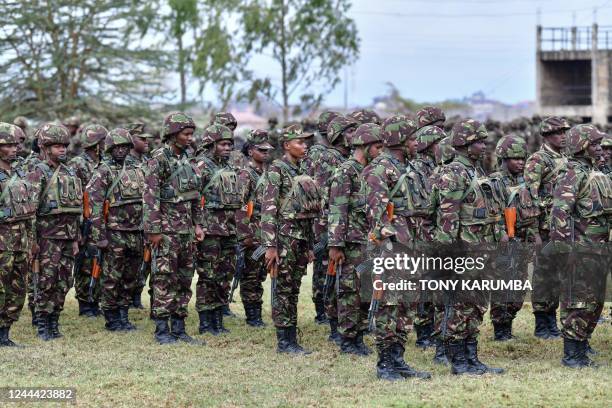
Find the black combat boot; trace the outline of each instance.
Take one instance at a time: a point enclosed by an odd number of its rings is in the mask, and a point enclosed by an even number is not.
[[[214,312],[213,316],[212,323],[213,328],[216,333],[217,334],[230,333],[230,331],[224,327],[223,321],[224,311],[224,306],[221,306],[216,308],[213,312]]]
[[[329,338],[328,336],[328,341],[334,342],[336,345],[340,346],[341,344],[342,339],[340,335],[337,330],[338,319],[329,319],[330,333]]]
[[[222,311],[223,315],[229,317],[233,318],[237,316],[231,311],[229,304],[225,304],[227,305],[222,306]]]
[[[260,303],[261,304],[256,304],[254,307],[254,314],[255,320],[257,324],[257,327],[265,327],[266,325],[262,319],[262,304]]]
[[[185,322],[184,317],[172,316],[171,319],[171,335],[180,341],[191,344],[198,345],[204,345],[204,342],[199,341],[193,338],[186,333],[185,328]]]
[[[157,342],[161,345],[176,343],[178,340],[173,336],[170,333],[168,325],[168,319],[154,319],[156,327],[154,335]]]
[[[97,317],[101,315],[99,304],[99,302],[95,301],[96,302],[91,302],[89,303],[91,316],[88,317]]]
[[[305,349],[299,344],[298,339],[298,330],[296,326],[292,326],[288,328],[288,329],[291,353],[296,354],[300,354],[307,355],[313,353],[310,351]]]
[[[534,312],[535,321],[535,325],[534,336],[543,339],[549,339],[549,333],[548,322],[546,313],[542,312]]]
[[[562,364],[567,367],[571,368],[594,367],[598,366],[586,356],[587,351],[587,341],[581,341],[565,338],[563,338],[564,346],[564,356],[562,360]]]
[[[506,341],[511,339],[511,337],[508,337],[507,328],[507,324],[505,323],[493,323],[494,333],[494,341]]]
[[[142,303],[141,294],[141,293],[139,290],[132,295],[132,301],[130,305],[131,308],[138,309],[144,309],[144,307]]]
[[[415,330],[417,338],[415,344],[415,346],[424,350],[430,347],[434,347],[434,344],[431,339],[431,335],[433,331],[433,327],[430,323],[426,325],[414,325]]]
[[[290,339],[289,328],[280,328],[276,327],[277,343],[277,353],[291,353],[291,343]]]
[[[50,335],[49,331],[48,314],[36,313],[37,332],[37,336],[44,341],[48,341],[52,339],[51,335]]]
[[[64,336],[59,332],[59,319],[60,315],[59,312],[54,312],[48,315],[48,317],[49,333],[52,339],[56,339]]]
[[[9,338],[10,326],[8,327],[0,328],[0,347],[18,347],[20,348],[23,347],[15,343]]]
[[[127,307],[120,307],[119,312],[121,328],[124,331],[132,331],[137,330],[136,326],[132,324],[129,320],[129,307],[125,306]]]
[[[341,340],[340,349],[341,353],[346,354],[352,354],[361,356],[365,356],[367,354],[362,353],[356,346],[355,341],[357,339],[344,336],[341,336]]]
[[[446,343],[445,346],[447,355],[451,364],[451,373],[455,375],[472,374],[479,374],[476,372],[471,372],[470,367],[467,363],[465,342],[462,339],[461,341],[453,342]]]
[[[433,363],[443,365],[448,365],[449,361],[446,352],[446,348],[443,342],[439,340],[436,340],[436,345],[435,354],[433,359]]]
[[[214,335],[219,334],[214,330],[212,321],[213,319],[214,310],[206,310],[198,312],[199,318],[199,333],[202,334],[208,332]]]
[[[121,331],[122,329],[120,318],[119,309],[110,309],[108,310],[103,310],[104,316],[106,322],[105,325],[105,329],[109,331]]]
[[[415,370],[406,363],[403,356],[404,356],[405,349],[404,346],[396,342],[391,349],[391,353],[393,358],[393,362],[395,370],[403,377],[408,378],[414,378],[427,379],[431,378],[431,374],[427,372],[421,372]]]
[[[504,373],[504,369],[490,367],[479,361],[477,352],[478,346],[478,342],[476,338],[472,338],[465,341],[466,353],[467,361],[471,371],[475,371],[476,374],[484,373],[499,374]]]
[[[546,314],[547,324],[548,328],[549,338],[554,339],[559,338],[561,337],[561,333],[559,330],[557,326],[556,313],[554,310],[553,312]]]
[[[316,315],[314,319],[316,324],[324,325],[328,323],[328,319],[326,315],[325,310],[324,300],[322,299],[316,298],[314,303],[315,307]]]
[[[364,340],[364,336],[365,332],[363,331],[359,331],[361,332],[358,332],[356,337],[355,340],[355,345],[360,352],[364,355],[370,355],[373,351],[365,344]]]
[[[397,381],[405,379],[395,368],[393,357],[389,348],[385,348],[381,349],[380,346],[377,351],[378,352],[377,373],[377,378],[390,381]]]
[[[90,317],[91,313],[90,308],[90,303],[85,301],[79,300],[78,299],[79,312],[79,316],[83,316]]]
[[[251,326],[252,327],[259,327],[256,317],[256,305],[255,305],[251,303],[244,303],[243,305],[244,307],[247,325]]]

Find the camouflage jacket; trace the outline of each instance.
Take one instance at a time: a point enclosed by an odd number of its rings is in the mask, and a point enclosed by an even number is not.
[[[344,247],[346,242],[363,244],[367,243],[368,233],[368,227],[366,213],[366,186],[361,174],[365,167],[353,158],[349,159],[341,164],[332,177],[329,200],[328,228],[329,246]]]
[[[303,173],[308,175],[314,178],[315,174],[313,173],[315,172],[314,163],[318,161],[321,155],[327,151],[328,147],[322,144],[318,143],[308,149],[306,157],[300,162],[300,167]]]
[[[144,184],[144,173],[141,167],[125,162],[125,167],[111,159],[105,159],[96,168],[86,188],[88,193],[91,212],[91,222],[92,228],[91,233],[92,241],[97,242],[106,238],[106,230],[133,231],[142,231],[142,192]],[[108,220],[104,221],[103,210],[105,200],[109,200]]]
[[[436,164],[434,159],[428,155],[420,154],[412,163],[412,165],[425,181],[426,193],[432,202],[432,206],[435,210],[436,205],[435,194],[433,190],[435,184],[435,180],[438,174]],[[415,217],[416,231],[416,235],[418,239],[427,242],[431,242],[434,240],[436,220],[435,211],[429,216]]]
[[[300,169],[299,165],[294,165],[284,157],[280,159],[274,160],[266,172],[262,181],[261,218],[261,242],[263,246],[270,247],[278,247],[279,238],[284,236],[307,241],[312,245],[314,239],[313,232],[313,220],[309,218],[291,219],[284,218],[280,215],[282,203],[287,199],[292,187],[294,177],[303,174]]]
[[[248,238],[252,238],[255,243],[259,243],[259,234],[261,215],[261,193],[262,193],[263,171],[258,170],[250,161],[246,167],[241,169],[238,175],[238,179],[239,185],[243,187],[244,206],[235,212],[235,216],[236,220],[237,238],[241,241]],[[253,202],[253,211],[250,219],[247,214],[247,203]]]
[[[73,158],[68,162],[68,166],[74,168],[78,177],[79,177],[83,186],[87,185],[98,163],[93,159],[85,152],[84,152]]]
[[[552,197],[554,186],[559,174],[565,167],[567,163],[567,158],[551,149],[547,144],[543,144],[539,150],[531,155],[526,161],[524,171],[524,178],[533,198],[540,207],[542,211],[540,215],[539,226],[540,230],[548,230],[550,222],[550,213],[552,206]]]
[[[37,201],[37,191],[35,186],[31,184],[25,172],[19,167],[19,163],[16,162],[12,164],[12,171],[7,171],[0,168],[0,251],[28,251],[34,238],[36,199]],[[14,202],[16,198],[19,202]]]
[[[454,160],[443,168],[440,175],[438,187],[439,195],[439,203],[437,211],[436,241],[443,243],[464,242],[471,244],[484,243],[495,243],[500,237],[499,221],[501,217],[501,209],[497,208],[496,215],[497,219],[489,217],[488,208],[479,207],[483,204],[478,202],[479,195],[475,193],[473,182],[478,179],[487,180],[483,170],[480,166],[475,166],[467,157],[457,154]]]
[[[125,159],[126,164],[133,165],[138,165],[145,166],[149,159],[150,161],[150,156],[145,154],[141,155],[140,159],[131,153],[129,153]]]
[[[145,176],[143,198],[143,229],[145,233],[184,234],[193,233],[195,226],[202,224],[202,211],[199,194],[200,183],[199,176],[194,179],[186,179],[185,195],[187,199],[173,200],[162,199],[162,191],[175,181],[171,177],[176,171],[179,166],[189,169],[197,175],[198,171],[192,162],[191,157],[185,154],[179,156],[175,154],[170,145],[166,144],[153,152],[152,157],[147,163],[145,170]]]
[[[568,163],[567,170],[560,176],[553,193],[553,202],[550,228],[552,240],[571,241],[571,226],[570,219],[574,220],[574,229],[575,241],[588,244],[608,242],[611,222],[610,217],[612,210],[612,182],[609,177],[600,172],[596,172],[591,163],[586,158],[571,158]],[[597,174],[601,175],[601,180],[593,179]]]
[[[31,172],[37,164],[42,163],[43,161],[40,157],[39,153],[32,152],[21,162],[21,166],[25,172]]]
[[[42,162],[35,166],[32,172],[28,174],[29,181],[36,186],[39,193],[37,206],[36,233],[38,238],[65,240],[75,241],[80,239],[80,223],[82,212],[82,186],[75,170],[61,163],[59,168],[53,167],[47,162]],[[57,207],[56,203],[49,203],[48,198],[53,189],[51,183],[54,177],[54,173],[58,175],[56,179],[60,177],[64,180],[68,180],[76,188],[68,198],[75,209],[80,205],[81,210],[78,212],[51,214],[50,208]]]
[[[235,209],[211,208],[204,208],[202,222],[205,235],[225,236],[236,235]],[[228,160],[223,160],[215,157],[213,158],[204,155],[196,158],[197,166],[201,176],[201,193],[206,201],[210,201],[210,197],[205,196],[204,188],[211,180],[215,172],[220,168],[224,167],[236,171],[236,169],[232,166]]]
[[[404,244],[410,243],[413,239],[411,235],[406,214],[407,208],[401,209],[396,204],[392,220],[389,220],[387,210],[389,202],[394,202],[390,196],[392,191],[401,180],[406,171],[406,165],[395,158],[386,150],[370,162],[363,170],[363,177],[366,181],[366,197],[368,211],[367,215],[370,232],[376,240],[383,240],[395,234],[397,242]],[[397,195],[402,196],[406,195],[407,182],[405,186],[400,186]]]

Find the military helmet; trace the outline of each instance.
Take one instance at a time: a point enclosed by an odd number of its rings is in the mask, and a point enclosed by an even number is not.
[[[284,128],[278,140],[282,142],[287,142],[293,140],[299,139],[308,138],[313,136],[313,134],[304,132],[300,124],[293,124]]]
[[[81,121],[79,117],[77,116],[72,116],[62,121],[62,125],[63,125],[66,127],[70,126],[79,127],[81,123]]]
[[[56,144],[69,145],[70,143],[70,134],[68,130],[65,126],[50,122],[48,122],[41,125],[37,130],[35,134],[38,139],[38,146],[48,146]]]
[[[338,112],[330,111],[323,111],[319,116],[317,126],[318,131],[322,136],[326,136],[327,135],[328,127],[331,121],[335,118],[340,115]]]
[[[382,142],[381,134],[382,130],[380,126],[372,123],[369,123],[360,125],[352,136],[350,141],[352,146],[363,146],[368,145],[373,143]]]
[[[606,134],[603,139],[601,143],[602,148],[612,148],[612,136],[610,136]]]
[[[451,143],[453,147],[467,146],[477,141],[486,139],[488,135],[486,128],[481,122],[473,119],[466,119],[458,122],[454,125],[451,131]]]
[[[249,145],[259,149],[271,149],[275,148],[269,143],[269,135],[268,131],[261,129],[252,130],[247,138],[247,142]]]
[[[382,132],[381,136],[386,147],[390,147],[400,145],[404,143],[408,137],[410,137],[416,130],[416,124],[403,115],[396,115],[386,119],[382,125]]]
[[[589,143],[601,140],[607,135],[602,132],[595,126],[591,124],[580,124],[571,128],[568,134],[567,148],[570,154],[574,155],[582,151],[588,147]]]
[[[0,123],[0,145],[15,144],[19,143],[20,139],[24,139],[25,135],[20,127],[16,126],[17,125],[1,122]]]
[[[24,128],[28,127],[28,123],[27,118],[26,118],[23,116],[18,116],[13,120],[13,124],[23,129]]]
[[[105,142],[105,152],[108,153],[116,146],[124,145],[128,145],[133,146],[133,145],[130,133],[127,129],[121,128],[116,128],[111,130],[106,137]]]
[[[180,112],[174,112],[167,115],[163,122],[162,127],[162,140],[166,139],[170,136],[178,133],[187,128],[191,128],[195,130],[196,126],[192,118],[184,113]]]
[[[235,117],[229,112],[217,112],[214,116],[211,124],[219,124],[224,126],[228,128],[233,132],[237,127],[237,121]]]
[[[381,119],[378,114],[372,110],[366,109],[362,109],[353,112],[348,115],[349,116],[356,120],[359,124],[372,123],[380,125],[381,123]]]
[[[95,146],[101,142],[104,141],[108,134],[108,130],[101,125],[97,124],[87,124],[81,131],[81,144],[84,149],[90,148]]]
[[[497,158],[502,159],[526,159],[528,154],[526,141],[522,137],[516,136],[504,136],[499,140],[496,146],[495,153]]]
[[[421,152],[425,150],[435,143],[445,138],[446,136],[444,130],[436,126],[430,125],[422,127],[416,132],[417,144],[417,152]]]
[[[447,136],[439,142],[439,148],[436,157],[436,162],[441,165],[450,162],[455,156],[456,152],[454,148],[452,147],[451,140],[450,136]]]
[[[440,121],[444,122],[446,119],[444,112],[440,108],[431,106],[426,106],[418,111],[416,114],[416,122],[419,129],[429,125],[432,125],[437,122]]]
[[[327,139],[330,144],[334,144],[340,137],[345,131],[351,128],[356,128],[360,125],[356,120],[350,117],[339,115],[332,119],[328,127],[327,132]],[[348,143],[350,141],[346,140],[344,141]]]
[[[554,116],[552,117],[548,117],[543,120],[540,124],[540,135],[544,136],[559,132],[569,130],[571,127],[569,123],[566,119],[561,117]]]
[[[233,141],[234,139],[233,131],[229,128],[221,124],[215,123],[210,125],[204,130],[203,135],[203,140],[209,139],[213,142],[217,142],[223,140],[229,140]]]
[[[133,123],[127,124],[124,128],[129,132],[131,136],[136,136],[136,135],[140,136],[144,132],[145,124],[141,122],[135,122]]]

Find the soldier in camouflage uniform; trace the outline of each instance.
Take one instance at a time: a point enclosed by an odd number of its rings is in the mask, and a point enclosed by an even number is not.
[[[153,297],[151,315],[156,325],[155,338],[160,344],[174,343],[178,340],[190,343],[196,342],[185,332],[185,319],[188,313],[188,305],[192,294],[191,287],[194,271],[194,240],[202,241],[204,237],[202,226],[202,210],[200,204],[200,178],[188,152],[195,125],[192,119],[184,113],[176,112],[168,115],[164,120],[162,127],[164,145],[153,152],[145,170],[143,201],[143,229],[150,244],[152,253],[152,269],[151,284],[153,291]],[[171,322],[171,330],[168,325],[168,318]]]
[[[242,187],[243,205],[236,213],[237,238],[244,251],[244,268],[240,282],[240,296],[242,300],[246,317],[246,323],[253,327],[265,327],[262,317],[262,298],[264,290],[262,285],[266,278],[266,272],[263,258],[256,260],[252,259],[253,252],[260,246],[261,189],[263,180],[262,176],[267,167],[270,160],[270,151],[274,148],[268,141],[268,132],[264,130],[253,130],[249,136],[246,143],[243,147],[243,154],[250,159],[246,167],[241,169],[238,174],[238,184]]]
[[[213,139],[212,156],[204,155],[197,158],[197,167],[201,175],[202,194],[204,203],[203,224],[204,240],[198,244],[197,263],[198,279],[196,293],[196,306],[200,319],[199,330],[201,334],[208,332],[215,335],[229,332],[223,324],[224,307],[228,305],[230,284],[232,280],[236,262],[236,235],[235,212],[241,207],[242,201],[241,191],[238,185],[237,170],[229,162],[229,157],[234,145],[233,132],[225,126],[218,124],[212,124],[204,132],[204,137]]]
[[[329,261],[335,265],[337,284],[337,300],[338,330],[341,337],[341,353],[368,355],[372,352],[362,340],[367,328],[368,302],[363,302],[360,296],[361,280],[355,268],[365,260],[368,231],[366,212],[366,184],[361,175],[364,167],[378,156],[383,147],[380,126],[372,124],[364,124],[359,127],[352,136],[350,142],[354,150],[352,156],[340,165],[332,177],[329,198],[328,232],[329,240]],[[341,273],[338,272],[341,264]]]
[[[36,222],[37,244],[39,248],[38,258],[40,263],[40,270],[36,285],[35,310],[38,336],[45,341],[61,337],[59,330],[59,318],[64,305],[65,297],[73,283],[71,273],[75,257],[79,251],[80,225],[83,202],[83,187],[76,171],[65,164],[67,160],[67,147],[70,141],[69,132],[64,126],[46,122],[37,131],[40,145],[45,151],[46,161],[37,165],[29,176],[30,181],[38,187],[37,218]]]
[[[210,124],[217,124],[222,125],[228,128],[233,132],[237,129],[237,121],[235,117],[229,112],[217,112],[214,116]],[[235,134],[235,144],[238,148],[231,151],[229,160],[232,166],[236,168],[242,168],[246,166],[246,161],[244,155],[242,155],[239,149],[241,146],[242,139],[238,138]],[[224,315],[229,316],[236,317],[229,309],[229,305],[224,305]]]
[[[317,143],[308,148],[307,155],[301,162],[302,171],[314,179],[315,177],[316,163],[320,162],[322,158],[329,155],[330,146],[327,137],[327,133],[330,122],[335,118],[339,116],[339,113],[331,111],[325,111],[319,115],[317,127],[318,130]],[[327,265],[325,261],[326,256],[325,249],[320,249],[315,255],[315,260],[313,264],[312,287],[312,300],[315,306],[316,315],[314,319],[317,324],[328,324],[328,319],[325,313],[324,295],[323,292]],[[318,218],[314,224],[314,235],[317,239],[321,239],[318,247],[326,247],[325,242],[325,221]]]
[[[360,109],[349,114],[348,116],[358,122],[359,125],[369,123],[380,125],[382,122],[380,117],[377,113],[372,110],[366,109]]]
[[[105,141],[105,152],[107,156],[96,168],[86,188],[90,198],[92,230],[91,239],[103,256],[101,280],[101,306],[106,321],[105,328],[110,331],[128,331],[135,330],[135,326],[129,322],[128,313],[129,306],[132,302],[134,289],[137,284],[143,253],[142,226],[142,192],[144,184],[144,173],[141,165],[127,163],[125,160],[132,145],[130,134],[126,129],[116,128],[109,133]],[[105,215],[105,204],[108,209]]]
[[[404,116],[398,115],[386,119],[382,126],[382,138],[386,149],[368,164],[363,171],[363,178],[366,182],[367,204],[368,211],[367,215],[371,239],[378,243],[391,240],[408,247],[414,241],[414,236],[409,223],[408,183],[405,176],[408,159],[413,157],[416,149],[415,124]],[[375,333],[378,356],[377,369],[378,378],[392,381],[410,377],[429,378],[431,374],[414,370],[404,360],[405,345],[411,322],[411,307],[392,293],[385,292],[375,317],[376,324]],[[393,215],[388,211],[393,206]]]
[[[516,208],[515,242],[524,244],[529,243],[533,244],[538,233],[538,221],[539,209],[532,199],[523,177],[524,164],[527,156],[527,145],[525,140],[518,136],[506,136],[499,140],[495,150],[499,171],[488,176],[498,183],[506,208]],[[512,339],[512,323],[523,304],[522,299],[513,299],[505,302],[498,298],[492,298],[490,314],[494,330],[494,341],[506,341]],[[519,245],[515,253],[504,258],[500,257],[496,260],[496,270],[507,271],[506,279],[519,279],[524,281],[527,277],[529,257],[525,245]],[[507,297],[503,293],[501,297]],[[504,224],[503,220],[499,223]]]
[[[431,106],[426,106],[419,110],[416,114],[416,124],[418,129],[421,129],[427,126],[435,126],[444,129],[444,124],[446,120],[446,117],[444,113],[440,108]]]
[[[306,274],[307,264],[315,258],[312,250],[313,240],[313,220],[320,212],[320,197],[317,186],[311,178],[300,171],[300,162],[306,155],[306,139],[313,136],[303,132],[299,125],[291,125],[284,129],[281,138],[285,156],[272,162],[264,176],[262,183],[261,218],[261,244],[267,248],[265,256],[266,268],[276,276],[276,289],[273,294],[272,314],[277,336],[277,353],[306,354],[310,353],[299,345],[297,335],[298,310],[297,306],[302,277]]]
[[[68,157],[70,158],[75,157],[82,153],[81,139],[79,136],[79,129],[81,125],[81,119],[77,116],[72,116],[62,121],[63,126],[68,129],[70,136],[70,144],[68,150]]]
[[[80,179],[83,187],[87,185],[92,175],[95,168],[98,164],[102,153],[102,147],[104,140],[108,134],[107,129],[98,124],[88,124],[80,131],[81,139],[81,145],[83,152],[69,161],[67,165],[75,170],[77,175]],[[74,270],[74,274],[75,296],[79,305],[79,316],[96,317],[99,313],[99,307],[100,287],[96,286],[93,293],[93,301],[91,302],[88,296],[93,254],[87,252],[86,257],[83,261],[80,270]],[[80,246],[85,246],[90,243],[82,241]],[[83,241],[89,237],[82,236]]]
[[[603,155],[604,160],[604,164],[601,170],[606,174],[612,174],[612,136],[606,135],[602,140],[601,144]]]
[[[29,127],[28,122],[26,118],[22,116],[17,116],[12,123],[23,131],[19,135],[17,140],[18,146],[17,155],[19,160],[25,159],[29,155],[30,151],[29,146],[32,146],[29,144],[31,141],[29,135]]]
[[[529,157],[525,163],[524,178],[533,198],[539,206],[541,211],[539,219],[539,235],[536,242],[537,247],[544,245],[549,241],[550,214],[552,203],[552,192],[558,175],[567,166],[567,159],[562,153],[566,143],[566,131],[570,129],[570,125],[565,119],[558,117],[549,117],[542,121],[540,127],[540,133],[544,140],[540,149]],[[554,339],[560,336],[556,321],[556,311],[558,304],[558,277],[549,257],[537,256],[534,267],[533,280],[533,298],[538,301],[531,302],[535,319],[535,326],[534,335],[543,339]]]
[[[610,271],[609,256],[609,237],[612,209],[612,180],[595,166],[598,157],[602,154],[600,143],[605,135],[592,124],[574,126],[568,133],[568,147],[569,161],[566,169],[559,178],[553,193],[553,201],[551,214],[550,237],[561,254],[554,257],[564,259],[560,264],[562,279],[562,332],[564,347],[563,365],[573,368],[595,366],[594,362],[587,356],[589,339],[596,325],[604,305],[605,279]]]
[[[456,123],[451,132],[451,142],[456,151],[454,161],[443,168],[438,183],[439,204],[437,208],[438,216],[435,239],[439,242],[450,246],[467,245],[478,250],[483,250],[499,241],[501,237],[498,223],[502,211],[501,204],[484,191],[494,191],[495,187],[485,175],[480,164],[485,154],[487,133],[486,128],[479,122],[472,119],[467,119]],[[439,323],[441,340],[445,342],[447,354],[451,363],[451,373],[456,374],[470,374],[481,375],[487,373],[499,374],[504,370],[489,367],[479,361],[477,353],[479,327],[487,308],[486,294],[474,290],[468,295],[470,299],[452,299],[446,306],[444,319]]]
[[[18,319],[24,304],[29,262],[37,248],[33,248],[34,232],[34,218],[36,210],[36,189],[28,180],[24,171],[16,165],[17,154],[19,139],[24,136],[22,131],[19,127],[6,123],[0,123],[0,238],[0,284],[0,347],[13,347],[17,346],[9,337],[10,328]]]

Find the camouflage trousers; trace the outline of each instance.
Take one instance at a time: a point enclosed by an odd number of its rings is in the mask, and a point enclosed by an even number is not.
[[[413,316],[410,310],[414,310],[415,305],[407,304],[402,301],[397,304],[390,305],[388,304],[380,305],[375,316],[375,341],[378,350],[386,349],[395,344],[405,345],[407,337],[410,332],[410,327],[413,323]]]
[[[206,310],[213,310],[221,306],[228,304],[229,293],[236,264],[236,246],[237,242],[235,236],[205,236],[204,240],[198,244],[197,259],[197,265],[198,279],[196,289],[196,309],[198,312]]]
[[[193,242],[195,238],[193,234],[165,234],[157,251],[156,264],[157,269],[151,276],[151,282],[153,297],[151,305],[153,319],[167,319],[171,316],[182,318],[186,317],[188,313],[188,305],[192,295],[191,285],[194,273],[194,246]]]
[[[109,231],[108,236],[109,245],[104,252],[103,262],[103,271],[100,278],[101,294],[101,308],[104,310],[113,310],[121,308],[128,307],[131,302],[133,293],[137,284],[140,267],[142,263],[143,245],[142,236],[140,232],[115,231]]]
[[[525,292],[521,293],[514,291],[510,291],[506,293],[491,293],[490,317],[493,324],[505,324],[510,323],[515,319],[517,314],[522,308],[526,294]],[[523,281],[528,278],[528,272],[529,258],[528,254],[521,252],[517,252],[512,261],[516,263],[514,267],[509,263],[510,258],[499,258],[496,263],[495,269],[504,275],[500,278],[507,280],[511,280],[518,279]]]
[[[435,310],[434,303],[427,301],[423,301],[416,304],[415,317],[414,326],[423,326],[432,325],[434,322],[435,314]],[[420,293],[424,294],[427,292],[422,292]]]
[[[559,276],[557,270],[558,264],[552,256],[537,255],[534,264],[532,283],[533,290],[532,297],[533,300],[532,305],[533,312],[554,313],[559,305],[559,289],[560,285]],[[550,241],[544,241],[543,235],[544,246]]]
[[[328,265],[328,256],[325,249],[322,254],[316,257],[313,263],[312,286],[312,299],[313,303],[319,302],[323,302],[324,294],[324,289],[326,273]]]
[[[265,258],[263,255],[258,261],[251,259],[251,255],[252,255],[257,246],[250,248],[245,248],[245,269],[239,285],[240,296],[243,304],[251,304],[262,305],[262,297],[264,292],[263,283],[266,279]]]
[[[89,287],[91,276],[93,261],[93,257],[87,257],[83,262],[80,271],[75,271],[73,277],[75,292],[75,299],[85,302],[89,302]],[[101,287],[99,282],[94,286],[93,295],[94,302],[98,302],[100,298]]]
[[[26,278],[28,271],[28,257],[26,252],[1,251],[0,254],[0,328],[9,327],[18,320],[25,301],[26,283]]]
[[[38,243],[39,247],[39,253],[40,271],[36,290],[35,309],[36,313],[47,314],[55,312],[60,313],[63,309],[66,295],[73,285],[72,276],[72,270],[74,262],[74,256],[72,253],[72,241],[41,238]]]
[[[363,332],[367,330],[367,321],[369,304],[361,300],[361,279],[355,268],[364,261],[366,252],[366,246],[361,244],[347,243],[344,249],[345,259],[340,276],[337,275],[338,283],[337,303],[338,321],[338,330],[341,335],[348,338],[355,338],[359,332]]]
[[[304,240],[300,240],[285,236],[279,236],[278,241],[278,251],[280,262],[278,266],[278,274],[276,288],[276,293],[272,294],[273,298],[272,311],[272,317],[275,327],[282,328],[297,326],[298,312],[297,307],[302,278],[307,271],[309,243]]]
[[[478,303],[455,303],[447,305],[440,305],[437,309],[437,315],[435,321],[434,333],[442,342],[455,342],[477,337],[479,333],[479,327],[483,321],[483,317],[487,309],[486,304]]]

